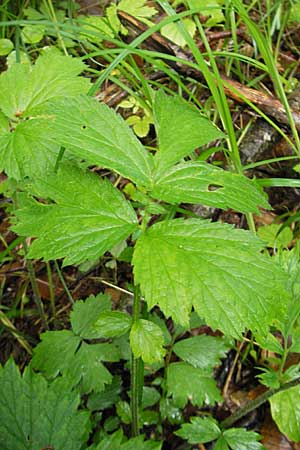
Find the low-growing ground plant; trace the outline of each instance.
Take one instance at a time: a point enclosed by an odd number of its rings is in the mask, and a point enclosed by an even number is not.
[[[241,213],[259,213],[259,208],[269,209],[268,199],[257,181],[202,161],[195,149],[227,137],[194,107],[177,95],[168,95],[162,90],[152,91],[152,107],[157,147],[150,151],[144,147],[124,120],[111,109],[90,96],[90,82],[79,74],[86,68],[82,62],[74,58],[58,55],[50,50],[38,57],[34,65],[16,63],[0,75],[0,167],[7,174],[6,193],[13,199],[11,228],[23,238],[31,238],[26,259],[63,260],[63,266],[96,261],[122,242],[132,266],[131,306],[125,310],[115,308],[107,294],[100,294],[74,303],[70,318],[71,328],[41,333],[41,342],[35,347],[32,360],[22,375],[11,358],[0,372],[0,446],[2,450],[45,449],[65,450],[158,449],[162,447],[163,423],[167,421],[179,427],[176,433],[191,445],[215,441],[214,449],[262,449],[257,432],[232,427],[236,420],[270,398],[272,415],[281,430],[292,440],[299,441],[300,417],[297,407],[299,396],[299,364],[286,369],[285,363],[290,352],[298,352],[299,324],[299,257],[297,247],[292,251],[281,250],[275,258],[266,249],[268,243],[248,230],[236,229],[230,225],[201,218],[182,208],[181,204],[201,204],[222,209],[232,208]],[[214,369],[232,346],[234,338],[240,339],[246,330],[252,332],[257,346],[275,352],[277,366],[267,364],[259,378],[270,390],[231,417],[220,422],[203,410],[223,401],[214,377]],[[218,336],[191,336],[187,332],[203,323],[220,332]],[[184,423],[183,409],[189,403],[201,411],[188,423]],[[144,438],[140,429],[155,426],[155,432]],[[130,389],[124,376],[125,368],[130,370]],[[118,189],[114,174],[123,178],[124,182]],[[150,374],[158,374],[149,384],[143,381]],[[132,438],[128,440],[123,434],[130,425]],[[113,364],[123,368],[112,374]],[[273,331],[280,331],[281,341],[274,336]],[[168,328],[165,320],[170,318],[173,326]]]

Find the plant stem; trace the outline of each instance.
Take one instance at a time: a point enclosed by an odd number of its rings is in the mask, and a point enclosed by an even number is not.
[[[243,417],[263,404],[271,397],[275,394],[296,386],[300,384],[300,377],[289,382],[284,384],[277,389],[271,389],[267,391],[253,400],[248,402],[246,405],[240,408],[220,423],[221,428],[225,429],[230,427],[236,422]]]
[[[71,304],[74,304],[74,300],[70,291],[66,283],[61,270],[56,260],[54,261],[54,265],[60,280],[69,299]]]
[[[26,259],[26,264],[30,281],[32,287],[33,297],[35,303],[39,313],[41,319],[45,329],[48,330],[49,328],[45,314],[43,305],[39,291],[33,266],[32,262],[30,259]],[[24,238],[23,242],[23,246],[25,254],[26,256],[28,252],[28,250],[27,244]]]
[[[139,417],[140,389],[141,379],[140,375],[141,369],[141,358],[135,358],[132,353],[131,372],[131,408],[132,430],[132,436],[134,437],[139,435]],[[139,286],[134,286],[133,314],[133,325],[139,319],[140,311],[140,293]]]

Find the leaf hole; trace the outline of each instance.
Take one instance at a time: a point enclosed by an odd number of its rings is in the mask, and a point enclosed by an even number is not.
[[[81,128],[83,130],[84,130],[88,127],[86,125],[82,125]]]
[[[224,187],[222,185],[214,184],[209,184],[208,189],[208,191],[215,191],[220,189]]]

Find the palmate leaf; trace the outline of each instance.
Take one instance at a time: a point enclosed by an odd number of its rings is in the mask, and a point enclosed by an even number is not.
[[[182,425],[179,431],[174,433],[185,439],[191,444],[205,443],[218,439],[213,449],[226,450],[264,450],[262,444],[258,442],[261,436],[257,433],[240,428],[232,428],[224,431],[223,434],[215,420],[209,417],[205,418],[195,417],[191,417],[191,423]]]
[[[157,173],[160,173],[173,165],[189,154],[198,147],[208,143],[216,139],[224,137],[224,134],[213,125],[206,117],[202,116],[196,108],[192,107],[179,96],[168,96],[162,91],[158,91],[155,95],[153,109],[154,107],[154,116],[156,132],[158,137],[159,145],[159,149],[155,156],[155,160],[157,168]]]
[[[98,319],[101,314],[105,312],[111,311],[112,306],[111,303],[110,296],[105,294],[100,294],[96,296],[91,295],[85,300],[76,301],[73,307],[71,314],[71,323],[73,332],[78,335],[84,339],[95,339],[99,337],[93,325]]]
[[[13,229],[22,235],[37,237],[30,247],[28,257],[33,258],[43,258],[44,260],[64,258],[64,265],[79,263],[86,260],[94,260],[136,230],[138,226],[137,218],[133,209],[118,190],[113,187],[108,181],[100,179],[95,175],[70,165],[62,165],[57,174],[50,174],[42,179],[36,179],[30,189],[38,196],[55,200],[55,204],[39,204],[34,200],[16,212],[18,222]],[[32,226],[32,216],[33,212],[39,226]]]
[[[80,338],[71,331],[67,330],[46,332],[41,335],[41,341],[35,349],[32,361],[33,368],[42,371],[47,378],[51,379],[60,374],[66,379],[71,388],[80,384],[82,393],[101,392],[104,388],[105,384],[109,384],[112,380],[112,376],[102,363],[101,361],[109,361],[114,362],[119,361],[120,356],[119,350],[112,344],[108,343],[101,343],[93,345],[82,343]]]
[[[34,67],[27,64],[15,64],[7,71],[0,75],[0,121],[0,132],[2,136],[0,144],[0,170],[4,170],[7,175],[18,180],[26,176],[32,177],[44,174],[49,168],[54,166],[60,146],[51,124],[53,117],[44,114],[43,105],[51,99],[62,96],[66,98],[86,92],[89,87],[89,81],[78,76],[85,66],[82,62],[74,58],[50,54],[46,54],[39,57]],[[9,122],[4,130],[2,115],[9,118]],[[35,107],[39,107],[39,112],[34,112]]]
[[[296,386],[278,393],[272,396],[270,400],[272,416],[277,425],[281,432],[287,436],[291,441],[296,442],[300,442],[300,386]]]
[[[247,328],[265,333],[274,319],[282,317],[287,294],[285,289],[286,275],[278,265],[267,255],[260,253],[262,242],[250,232],[236,229],[229,225],[196,219],[176,219],[153,225],[138,239],[133,256],[135,282],[141,285],[141,289],[150,308],[158,304],[166,316],[171,316],[177,323],[188,326],[189,314],[193,305],[199,316],[204,318],[211,327],[220,329],[227,335],[238,337]]]
[[[68,385],[63,379],[59,379],[50,384],[39,374],[35,373],[28,367],[22,378],[17,367],[11,359],[0,373],[0,450],[38,450],[44,448],[53,448],[57,450],[80,450],[87,439],[90,426],[88,411],[78,411],[80,399],[78,391],[69,389]]]
[[[92,165],[98,165],[112,170],[133,181],[138,185],[145,186],[151,185],[151,181],[153,165],[153,156],[147,152],[123,119],[111,109],[92,98],[85,96],[80,96],[72,99],[64,99],[53,102],[47,110],[48,114],[55,117],[54,124],[55,133],[59,142],[78,157],[83,159]]]
[[[0,75],[0,108],[7,117],[11,118],[22,117],[26,117],[34,107],[40,105],[53,98],[62,96],[64,98],[78,95],[83,93],[87,93],[91,82],[86,78],[78,77],[85,67],[84,63],[78,59],[73,58],[50,53],[45,53],[45,55],[40,56],[33,67],[27,64],[15,64],[8,70]]]
[[[160,174],[155,183],[151,195],[155,198],[171,203],[201,203],[206,205],[224,209],[232,208],[243,213],[250,212],[259,212],[258,207],[269,208],[267,197],[259,186],[253,181],[242,175],[232,173],[202,162],[186,162],[175,166]]]
[[[173,397],[174,403],[178,407],[183,408],[189,400],[193,405],[201,407],[204,405],[211,405],[217,402],[222,401],[222,397],[216,385],[216,383],[212,376],[211,371],[204,370],[196,368],[186,363],[178,362],[180,363],[173,363],[168,366],[167,373],[167,385],[168,395]]]

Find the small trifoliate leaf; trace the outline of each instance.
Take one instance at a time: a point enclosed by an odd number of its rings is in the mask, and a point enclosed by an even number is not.
[[[92,329],[95,335],[99,338],[110,338],[120,336],[126,333],[130,330],[131,326],[132,318],[127,313],[120,311],[112,311],[106,312],[100,314],[97,319],[92,326]]]
[[[278,427],[280,431],[288,437],[291,441],[296,442],[300,442],[300,386],[296,386],[278,393],[272,396],[270,400],[271,408],[271,412],[272,416]]]
[[[243,213],[250,212],[260,213],[258,207],[270,208],[267,197],[259,186],[253,181],[242,175],[232,173],[206,163],[200,162],[186,162],[175,166],[160,174],[155,183],[151,195],[156,198],[171,203],[201,203],[206,205],[224,209],[232,208]]]
[[[221,435],[221,431],[217,423],[213,418],[205,417],[191,417],[191,423],[186,423],[181,426],[180,430],[176,431],[175,434],[186,440],[191,444],[206,443],[212,441],[216,439]]]
[[[167,373],[167,385],[168,395],[173,397],[174,402],[176,406],[183,408],[189,400],[194,406],[212,405],[216,402],[222,401],[222,397],[216,385],[216,383],[212,376],[212,373],[201,369],[196,368],[186,363],[173,363],[168,366]]]
[[[111,311],[111,301],[109,295],[104,294],[100,294],[96,296],[92,295],[88,297],[85,301],[81,300],[74,303],[73,309],[71,313],[71,322],[72,328],[74,333],[85,339],[94,339],[97,337],[94,333],[93,325],[102,312]]]
[[[78,76],[85,68],[85,64],[78,59],[65,56],[54,55],[50,53],[46,53],[39,57],[33,67],[26,64],[15,64],[8,70],[0,75],[0,109],[4,112],[7,117],[13,118],[20,117],[25,118],[33,108],[46,102],[47,101],[56,97],[63,97],[65,98],[87,92],[89,88],[90,83],[88,79]]]
[[[183,339],[174,345],[173,350],[179,358],[198,368],[212,368],[220,364],[220,359],[225,357],[226,353],[231,347],[228,340],[222,338],[205,335],[201,335],[185,339]]]
[[[13,42],[10,39],[2,38],[0,40],[0,56],[4,56],[7,55],[13,50],[14,46]]]
[[[164,336],[162,331],[159,326],[152,322],[142,319],[138,319],[132,326],[130,334],[130,342],[131,348],[135,358],[141,357],[145,363],[151,364],[155,362],[160,362],[165,354],[165,351],[163,347],[164,341]]]
[[[263,450],[264,448],[262,444],[258,442],[261,436],[257,433],[252,431],[247,431],[242,428],[232,428],[223,432],[223,436],[227,443],[230,449],[235,450]]]
[[[49,378],[55,378],[59,373],[61,374],[68,368],[81,341],[80,337],[74,335],[72,331],[66,330],[59,331],[49,331],[41,334],[41,342],[35,347],[32,362],[33,368],[41,371]]]
[[[32,208],[29,206],[19,210],[16,213],[18,224],[13,228],[21,235],[38,237],[31,245],[28,256],[32,258],[43,258],[44,260],[65,258],[64,265],[75,264],[88,260],[93,261],[116,244],[127,237],[139,227],[136,215],[131,205],[125,199],[121,193],[106,180],[101,179],[94,174],[82,170],[74,166],[62,164],[57,174],[51,173],[43,179],[34,180],[31,189],[37,196],[54,200],[56,204],[43,205],[43,210],[51,210],[51,214],[44,213],[36,219],[40,222],[40,230],[35,227],[33,235],[32,224]],[[38,208],[34,208],[35,214]]]
[[[89,415],[86,411],[78,411],[80,396],[76,390],[70,390],[67,381],[59,379],[50,384],[39,374],[35,373],[28,367],[22,378],[17,367],[11,359],[0,373],[0,450],[23,450],[49,448],[57,450],[80,450],[87,440],[90,426]]]
[[[177,45],[181,47],[183,47],[187,44],[186,40],[181,31],[177,23],[171,23],[166,25],[161,28],[161,34],[168,39]],[[186,29],[192,38],[194,37],[196,30],[196,26],[195,21],[189,18],[185,18],[181,20]]]
[[[283,317],[288,294],[285,289],[287,278],[280,266],[266,254],[261,254],[262,242],[249,231],[233,229],[230,225],[195,219],[174,219],[174,220],[157,223],[140,236],[135,247],[133,258],[135,282],[141,285],[141,289],[150,308],[158,304],[166,316],[171,316],[179,324],[189,326],[189,314],[193,305],[197,313],[212,327],[221,329],[226,335],[239,336],[245,328],[261,331],[264,335],[273,319]]]
[[[190,105],[179,96],[168,96],[163,91],[159,91],[155,94],[153,107],[155,127],[159,143],[159,147],[155,156],[156,170],[159,174],[189,154],[198,147],[208,143],[216,139],[223,138],[224,134],[216,127],[194,107]]]

